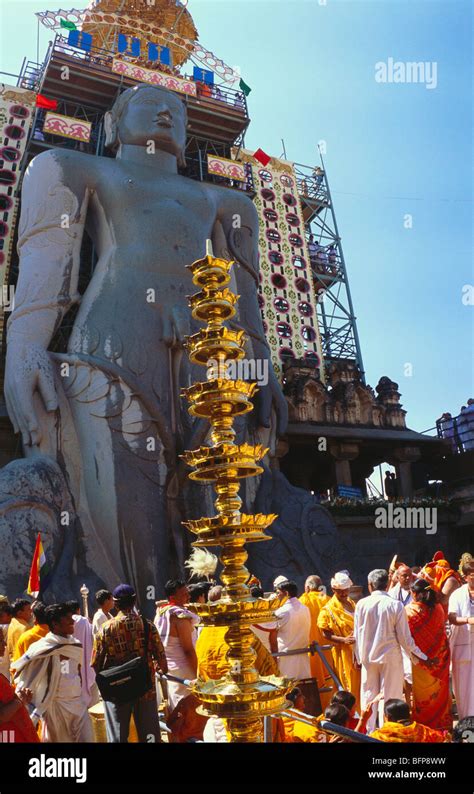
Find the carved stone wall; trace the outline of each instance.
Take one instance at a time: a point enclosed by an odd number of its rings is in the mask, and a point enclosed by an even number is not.
[[[291,360],[284,365],[284,391],[288,401],[290,422],[316,422],[339,425],[358,425],[377,428],[406,428],[405,413],[399,401],[400,395],[397,384],[385,376],[380,379],[375,390],[361,382],[360,373],[354,362],[342,360],[331,363],[327,369],[327,382],[325,386],[319,379],[317,367],[306,360]]]

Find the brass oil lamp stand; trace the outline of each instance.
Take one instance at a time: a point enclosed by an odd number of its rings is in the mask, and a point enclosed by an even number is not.
[[[258,464],[268,451],[261,445],[235,444],[234,419],[253,410],[251,399],[257,389],[256,384],[226,378],[226,363],[244,358],[245,331],[228,329],[223,323],[235,315],[238,296],[228,289],[233,262],[213,257],[209,240],[206,256],[188,266],[200,291],[188,299],[193,317],[206,323],[206,327],[186,339],[186,346],[191,362],[208,367],[210,361],[216,362],[214,370],[207,368],[207,381],[195,383],[181,392],[190,403],[189,414],[210,420],[212,445],[185,452],[182,457],[194,470],[188,477],[202,483],[213,483],[217,494],[215,504],[217,515],[183,522],[186,527],[198,537],[193,546],[221,546],[222,582],[225,587],[223,596],[219,601],[194,606],[203,626],[226,626],[227,658],[230,668],[227,674],[218,680],[197,681],[192,691],[201,702],[201,712],[227,719],[232,742],[261,742],[263,738],[263,716],[280,711],[287,706],[286,695],[291,681],[274,676],[260,677],[254,666],[256,655],[251,645],[255,637],[250,626],[273,620],[272,607],[278,602],[251,596],[247,584],[249,573],[245,565],[248,556],[244,547],[247,542],[271,540],[263,531],[275,520],[276,515],[247,515],[240,512],[242,504],[239,493],[241,479],[258,475],[264,470]]]

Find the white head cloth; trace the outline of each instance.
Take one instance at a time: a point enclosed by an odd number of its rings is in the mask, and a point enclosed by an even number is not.
[[[347,573],[340,571],[342,572],[337,572],[331,580],[331,587],[334,589],[343,589],[343,590],[351,588],[354,584]]]

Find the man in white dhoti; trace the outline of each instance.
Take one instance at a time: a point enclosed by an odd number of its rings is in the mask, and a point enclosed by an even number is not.
[[[189,603],[189,592],[184,580],[177,579],[166,582],[165,591],[169,603],[158,607],[155,619],[155,625],[161,637],[167,660],[169,674],[181,678],[191,680],[196,678],[197,672],[197,659],[195,650],[196,634],[196,628],[199,618],[189,610],[185,608],[185,604]],[[168,681],[168,705],[171,713],[181,699],[189,694],[189,688],[183,684],[176,682]]]
[[[12,664],[16,688],[29,688],[32,692],[35,709],[32,716],[42,720],[42,742],[93,742],[93,733],[90,718],[82,697],[80,670],[83,654],[82,644],[73,637],[74,623],[70,607],[65,604],[57,604],[46,608],[46,618],[50,631],[45,637],[32,644],[24,655]]]
[[[401,563],[397,569],[397,581],[388,591],[389,595],[396,600],[400,601],[403,606],[407,606],[412,600],[411,585],[414,580],[413,572],[408,565]],[[402,657],[405,685],[405,692],[408,702],[410,702],[411,692],[413,682],[411,656],[402,648]]]
[[[279,608],[275,612],[277,626],[276,631],[269,636],[273,653],[288,651],[306,647],[309,645],[309,641],[311,626],[311,617],[309,609],[298,600],[298,591],[297,586],[294,582],[288,581],[279,585],[283,594],[288,600]],[[309,678],[311,674],[309,657],[308,652],[289,656],[278,656],[278,664],[281,675],[298,680]]]
[[[458,716],[460,720],[466,717],[474,717],[474,561],[469,561],[462,566],[462,572],[467,582],[452,593],[449,599],[448,613],[449,621],[452,626],[452,633],[450,638],[452,665],[453,687],[456,700]]]
[[[368,704],[376,698],[382,696],[379,701],[379,724],[383,725],[383,702],[392,698],[403,699],[404,675],[401,650],[404,649],[414,663],[417,657],[426,660],[426,656],[416,645],[410,633],[405,610],[402,603],[393,599],[387,592],[388,580],[388,572],[382,569],[376,569],[368,574],[369,596],[358,601],[356,605],[354,621],[355,655],[357,662],[362,665],[361,674],[361,706],[364,711]],[[367,733],[374,730],[378,710],[373,709],[367,725]]]
[[[91,661],[93,646],[93,633],[92,626],[88,618],[80,614],[80,606],[78,601],[70,601],[66,603],[72,610],[72,615],[74,622],[74,629],[73,636],[81,643],[83,650],[83,658],[81,664],[81,672],[82,694],[85,705],[89,708],[97,703],[100,697],[98,688],[95,682],[95,672],[90,663]]]

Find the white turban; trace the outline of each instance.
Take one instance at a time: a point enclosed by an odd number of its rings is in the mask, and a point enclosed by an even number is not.
[[[353,583],[349,576],[346,572],[337,572],[331,580],[331,587],[334,589],[340,589],[344,590],[349,589],[353,586]]]
[[[288,581],[288,577],[281,575],[280,575],[275,578],[273,585],[274,589],[275,589],[280,585],[283,583]]]

